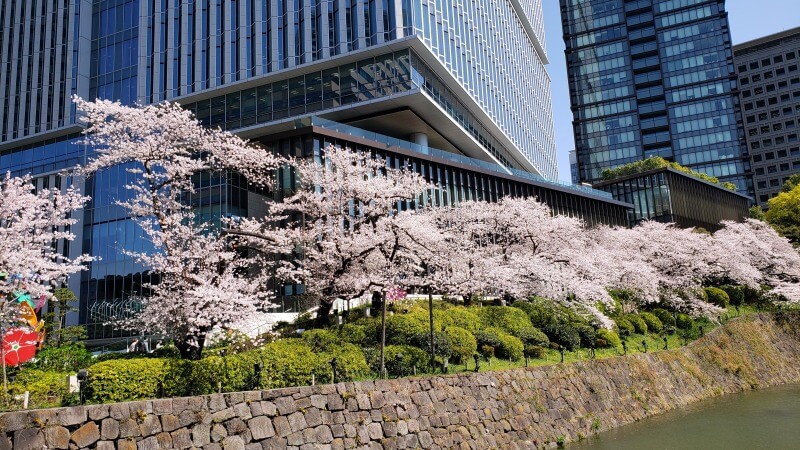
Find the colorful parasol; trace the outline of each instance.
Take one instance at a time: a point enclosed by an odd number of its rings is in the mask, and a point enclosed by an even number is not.
[[[35,355],[39,340],[39,334],[34,331],[26,330],[28,329],[17,328],[9,331],[3,337],[2,344],[5,356],[5,363],[10,366],[17,366],[32,359]]]
[[[36,328],[38,324],[38,321],[36,313],[29,303],[25,303],[20,304],[21,315],[22,319],[29,324],[31,328]]]

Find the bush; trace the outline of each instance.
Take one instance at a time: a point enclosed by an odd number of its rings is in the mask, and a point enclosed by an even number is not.
[[[745,298],[745,294],[743,286],[725,285],[719,287],[728,294],[729,300],[731,305],[738,306],[744,304]]]
[[[535,345],[530,345],[525,347],[525,356],[530,358],[541,359],[545,357],[547,353],[546,347],[539,346]]]
[[[660,308],[652,309],[652,313],[661,321],[662,325],[666,326],[670,326],[674,327],[676,325],[676,321],[674,315],[670,312],[664,309]]]
[[[385,347],[385,364],[387,372],[393,376],[406,376],[414,374],[414,367],[418,373],[424,373],[430,371],[429,362],[429,354],[418,348],[406,345],[389,345]],[[376,351],[371,360],[371,365],[374,372],[378,373],[380,369],[379,355]]]
[[[417,315],[413,314],[396,314],[386,319],[386,340],[387,344],[396,345],[413,345],[411,339],[416,335],[428,332],[429,328],[429,323],[419,315]],[[376,342],[380,341],[379,334],[376,338]],[[377,333],[380,333],[380,327],[376,328]]]
[[[580,344],[580,334],[574,327],[569,324],[556,323],[552,323],[545,326],[542,330],[548,337],[551,342],[555,343],[564,348],[571,351],[576,349]]]
[[[708,302],[722,308],[727,308],[730,303],[730,299],[728,294],[723,290],[719,288],[713,287],[707,287],[704,289],[707,296]]]
[[[374,343],[374,333],[369,333],[367,328],[365,325],[352,323],[342,325],[338,332],[339,337],[342,341],[362,346],[367,346]]]
[[[619,336],[625,337],[629,336],[635,333],[635,326],[625,317],[621,318],[615,319],[615,323],[619,332]]]
[[[518,331],[515,335],[517,337],[522,341],[525,346],[534,346],[549,347],[549,340],[546,334],[537,328],[533,327],[527,327]]]
[[[479,349],[479,353],[483,356],[484,359],[488,361],[489,360],[495,355],[495,349],[493,346],[487,345],[481,345]]]
[[[616,333],[612,331],[607,329],[602,328],[597,330],[596,334],[596,338],[597,346],[603,348],[615,348],[620,347],[622,343],[620,337]]]
[[[636,333],[641,334],[646,334],[648,330],[646,322],[637,314],[628,314],[624,316],[633,326]]]
[[[680,329],[687,330],[692,328],[694,323],[693,319],[689,315],[681,313],[677,315],[676,322],[676,327]]]
[[[551,301],[537,297],[528,302],[514,302],[513,307],[520,309],[526,313],[531,321],[532,325],[540,329],[547,325],[558,321],[558,309]]]
[[[56,347],[48,347],[37,353],[34,365],[36,368],[47,372],[76,372],[80,369],[89,367],[92,363],[92,355],[83,344],[74,343],[70,343]]]
[[[571,323],[572,327],[578,332],[580,340],[580,345],[585,348],[593,348],[595,345],[596,334],[595,329],[591,326],[586,324],[580,323]]]
[[[367,377],[370,373],[370,367],[367,362],[363,351],[353,344],[347,343],[337,345],[327,352],[319,355],[320,363],[316,373],[320,376],[316,379],[321,383],[329,383],[333,382],[333,370],[331,364],[332,359],[336,358],[337,376],[337,382],[358,380]]]
[[[640,312],[639,317],[646,323],[648,331],[655,333],[659,333],[663,330],[663,326],[662,322],[655,314],[648,312]]]
[[[440,312],[438,311],[434,311],[435,319],[439,319],[438,315],[441,315],[441,319],[440,323],[448,327],[455,326],[466,330],[473,334],[477,332],[481,327],[481,320],[478,315],[473,312],[473,310],[463,307],[452,307]]]
[[[19,372],[14,381],[9,384],[9,393],[12,395],[22,395],[25,391],[29,391],[29,408],[33,409],[65,406],[74,402],[75,398],[75,394],[68,394],[67,378],[70,374],[65,372],[49,371],[31,369],[27,369]]]
[[[500,328],[506,332],[514,334],[525,328],[533,326],[530,319],[526,313],[519,308],[504,306],[488,306],[476,310],[482,324],[486,327],[495,327]]]
[[[474,335],[466,329],[455,326],[449,326],[444,331],[450,342],[453,356],[455,357],[457,362],[466,362],[473,355],[477,348],[477,341]]]
[[[196,361],[185,361],[181,371],[185,382],[184,386],[185,391],[179,395],[201,395],[215,393],[221,387],[223,392],[241,391],[253,389],[255,383],[254,374],[254,365],[259,361],[254,351],[226,356],[209,356]],[[181,378],[178,374],[175,379]]]
[[[452,354],[452,347],[448,335],[443,332],[438,331],[434,333],[435,355],[444,358],[449,358]],[[426,332],[415,335],[411,340],[410,344],[423,350],[427,353],[430,353],[430,332]]]
[[[312,329],[310,330],[305,330],[300,336],[303,341],[309,345],[314,352],[324,352],[341,344],[341,338],[335,333],[326,329]]]
[[[162,386],[167,375],[171,370],[171,361],[165,359],[149,358],[111,360],[97,363],[89,367],[87,398],[93,403],[103,403],[118,402],[154,398],[158,397]]]
[[[477,347],[481,350],[484,346],[493,347],[495,356],[499,358],[509,358],[513,360],[518,360],[523,357],[524,346],[521,340],[504,332],[502,329],[489,327],[476,334]]]
[[[264,369],[261,375],[261,389],[267,389],[307,385],[311,385],[311,372],[324,377],[328,372],[328,368],[324,367],[317,355],[313,353],[310,347],[300,339],[284,339],[267,344],[257,352]]]

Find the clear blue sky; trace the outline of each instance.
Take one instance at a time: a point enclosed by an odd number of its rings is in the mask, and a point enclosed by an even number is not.
[[[544,8],[547,48],[550,63],[547,69],[552,79],[552,96],[559,170],[559,178],[566,181],[570,180],[568,152],[574,148],[574,139],[572,131],[572,115],[570,109],[562,33],[558,0],[543,0]],[[733,43],[736,44],[795,27],[800,26],[800,0],[727,0],[726,7],[728,11]]]

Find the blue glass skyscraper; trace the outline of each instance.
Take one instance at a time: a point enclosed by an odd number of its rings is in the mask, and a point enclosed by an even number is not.
[[[738,106],[737,85],[727,18],[723,0],[560,0],[573,114],[577,162],[581,181],[594,182],[600,179],[602,170],[652,156],[661,156],[693,169],[736,184],[740,193],[752,193],[750,170]]]

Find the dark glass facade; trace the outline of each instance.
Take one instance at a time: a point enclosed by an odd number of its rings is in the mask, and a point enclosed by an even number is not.
[[[789,177],[800,172],[800,27],[734,46],[734,57],[739,77],[741,105],[745,124],[747,145],[752,163],[755,192],[755,200],[762,206],[766,207],[767,201],[776,195]]]
[[[602,170],[653,156],[660,156],[691,168],[736,184],[740,192],[749,193],[752,189],[738,106],[737,87],[732,55],[730,34],[723,0],[560,0],[566,52],[578,167],[580,181],[593,182],[600,180]]]
[[[665,223],[675,223],[682,227],[701,227],[712,232],[720,228],[719,223],[724,220],[741,221],[748,216],[749,197],[703,181],[671,169],[661,169],[614,180],[595,184],[595,187],[611,193],[615,199],[633,204],[633,213],[631,217],[631,226],[647,219]]]

